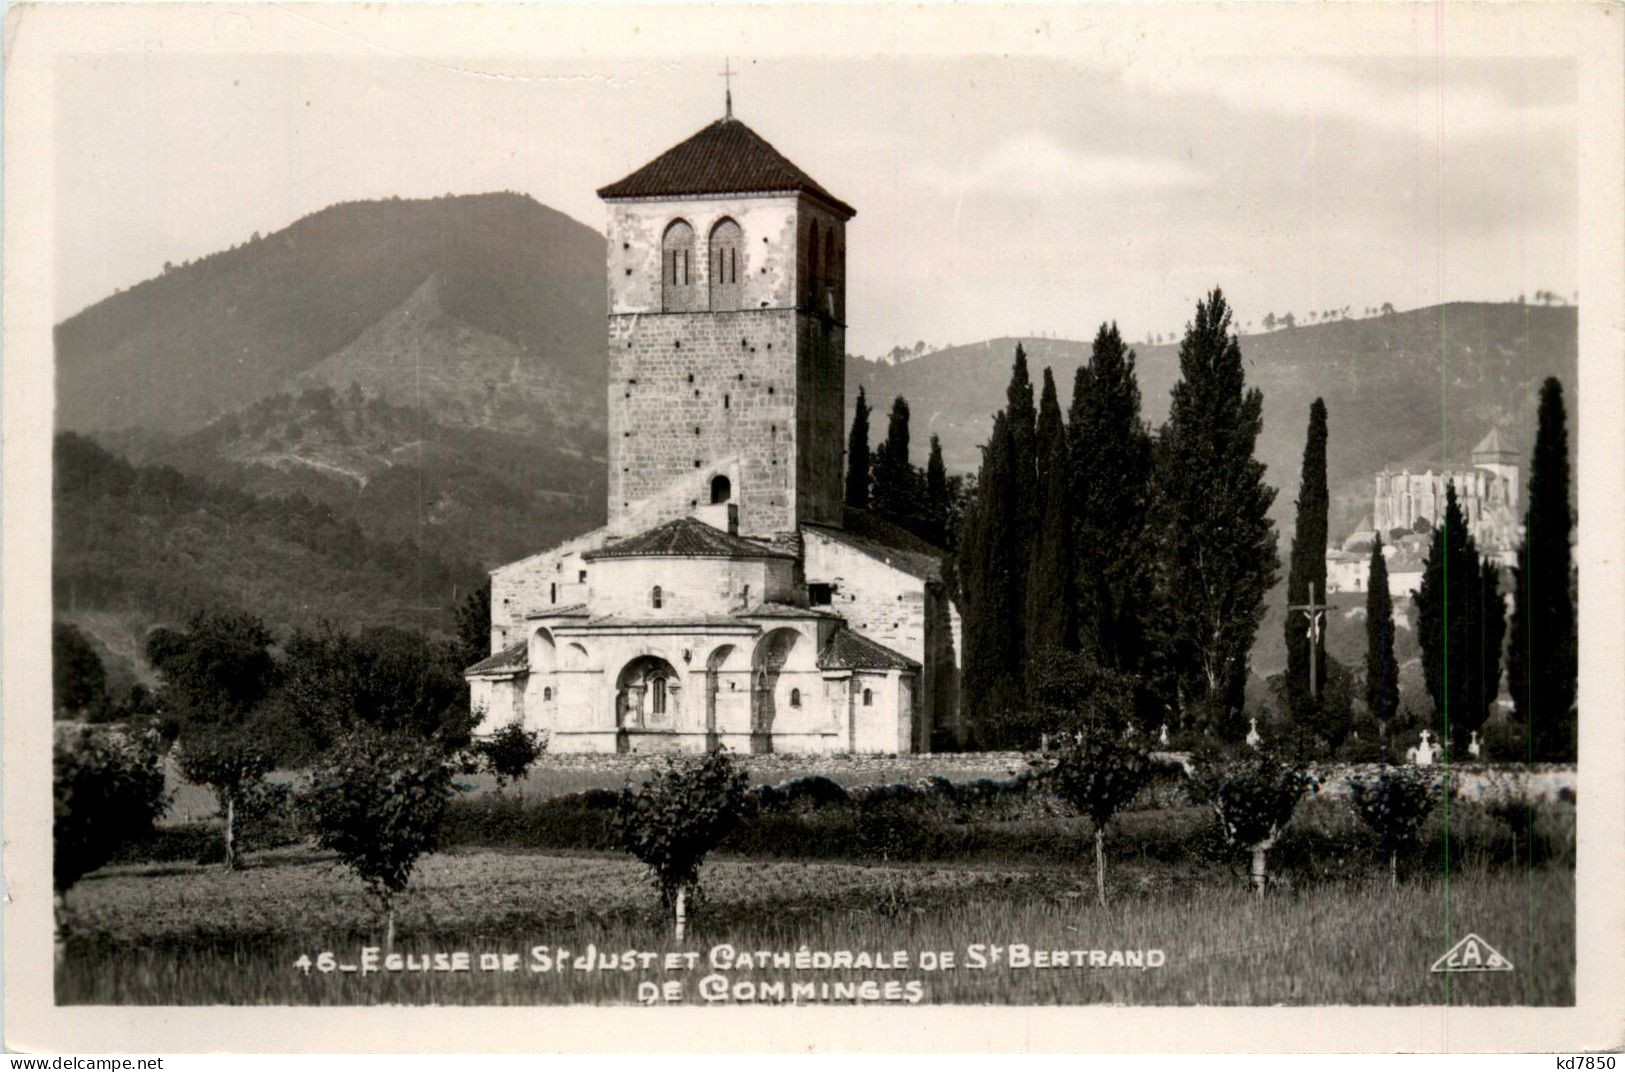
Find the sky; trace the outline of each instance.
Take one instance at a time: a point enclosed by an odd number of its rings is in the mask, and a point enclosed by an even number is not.
[[[1282,313],[1392,303],[1401,310],[1448,300],[1508,300],[1546,288],[1570,297],[1577,285],[1576,73],[1566,59],[1245,57],[1196,61],[1147,53],[1073,60],[1028,56],[730,57],[735,114],[858,212],[848,228],[848,350],[871,357],[920,340],[936,347],[1010,334],[1087,338],[1108,318],[1134,340],[1179,331],[1206,290],[1222,285],[1242,322]],[[63,317],[176,263],[226,248],[338,201],[516,189],[602,232],[606,212],[594,193],[722,114],[724,57],[446,60],[381,52],[367,56],[110,54],[65,58],[57,67],[56,316]]]

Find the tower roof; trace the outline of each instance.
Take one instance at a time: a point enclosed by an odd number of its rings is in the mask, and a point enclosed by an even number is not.
[[[741,121],[729,117],[714,122],[620,180],[596,191],[604,200],[738,193],[805,192],[823,201],[848,220],[856,213],[853,208],[835,197]]]
[[[1474,456],[1507,454],[1513,453],[1504,447],[1498,428],[1492,428],[1472,451]]]

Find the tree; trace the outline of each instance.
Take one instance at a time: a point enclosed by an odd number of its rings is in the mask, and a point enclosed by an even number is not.
[[[197,613],[184,631],[157,629],[147,639],[148,656],[162,678],[158,704],[177,721],[181,773],[191,782],[208,787],[216,795],[223,821],[224,863],[227,870],[235,870],[239,803],[256,789],[273,764],[267,744],[275,737],[263,706],[278,678],[278,667],[270,650],[271,636],[259,618],[240,613]]]
[[[1366,608],[1367,648],[1365,671],[1365,700],[1372,717],[1377,721],[1385,753],[1387,746],[1389,724],[1400,707],[1399,669],[1394,650],[1395,626],[1383,543],[1380,534],[1374,542],[1370,561]]]
[[[1267,313],[1262,322],[1267,331],[1273,331],[1276,326],[1277,320],[1272,311]]]
[[[1302,795],[1317,788],[1316,778],[1297,767],[1285,765],[1266,753],[1249,760],[1207,763],[1192,780],[1192,796],[1213,808],[1222,837],[1231,846],[1251,853],[1251,878],[1259,898],[1264,895],[1267,883],[1267,851],[1272,848],[1291,818]]]
[[[1318,603],[1326,601],[1326,572],[1329,496],[1326,472],[1327,413],[1324,401],[1318,398],[1311,404],[1301,472],[1300,486],[1288,576],[1287,601],[1289,606],[1307,606],[1312,591]],[[1324,617],[1312,625],[1306,612],[1288,610],[1284,622],[1287,662],[1284,695],[1293,720],[1300,722],[1315,721],[1320,692],[1327,679],[1324,635],[1319,644],[1311,644],[1310,628],[1323,629],[1331,623]]]
[[[1554,378],[1548,378],[1541,389],[1536,442],[1531,464],[1528,502],[1515,574],[1515,598],[1508,655],[1508,676],[1515,714],[1527,729],[1531,758],[1546,760],[1572,759],[1576,754],[1577,627],[1571,545],[1574,520],[1569,493],[1568,439],[1562,385]]]
[[[235,612],[200,612],[192,616],[184,630],[158,628],[148,635],[146,646],[148,658],[160,676],[159,704],[186,728],[198,726],[233,726],[242,724],[268,696],[277,681],[278,668],[271,650],[272,637],[261,620],[251,615]]]
[[[484,583],[470,592],[456,608],[456,623],[457,635],[462,645],[464,665],[470,665],[485,658],[490,654],[491,634],[491,582],[489,576]]]
[[[1057,796],[1090,820],[1093,830],[1098,905],[1105,908],[1105,833],[1107,825],[1119,810],[1130,802],[1149,780],[1152,765],[1145,751],[1125,743],[1120,733],[1097,727],[1065,741],[1053,758],[1044,757],[1035,762],[1035,773]]]
[[[845,492],[845,504],[849,507],[863,509],[868,508],[871,474],[871,466],[869,436],[869,421],[871,409],[860,386],[848,441]]]
[[[85,716],[95,721],[109,704],[106,671],[101,659],[83,632],[73,624],[59,621],[52,624],[53,707],[58,716],[76,717]]]
[[[1018,679],[1026,662],[1024,613],[1028,588],[1026,576],[1038,517],[1040,495],[1037,472],[1037,414],[1032,383],[1024,348],[1018,342],[1007,387],[1006,412],[1010,437],[1009,483],[1014,525],[1007,551],[1014,558],[1009,576],[1016,615],[1010,623],[1014,631],[1012,643]]]
[[[477,744],[476,748],[486,768],[494,777],[499,789],[505,789],[508,784],[520,782],[545,750],[546,740],[541,732],[527,731],[521,723],[516,721],[505,725]]]
[[[53,743],[53,880],[59,911],[65,907],[66,893],[82,876],[107,864],[122,844],[151,833],[153,824],[168,808],[169,799],[164,787],[163,743],[155,731],[133,735],[112,729],[90,728],[76,735],[59,735]]]
[[[1020,622],[1023,605],[1016,600],[1015,510],[1012,472],[1013,448],[1008,419],[1002,411],[995,416],[992,436],[983,451],[983,460],[976,483],[975,499],[966,510],[957,550],[957,569],[962,599],[963,666],[961,700],[967,725],[978,738],[997,713],[1020,704],[1019,651],[1015,644],[1015,628]]]
[[[1152,458],[1151,438],[1142,418],[1135,353],[1126,347],[1115,324],[1101,324],[1094,341],[1090,361],[1076,372],[1068,419],[1072,470],[1073,547],[1076,563],[1074,589],[1080,647],[1104,665],[1144,677],[1150,656],[1145,618],[1150,609],[1155,558],[1147,525]],[[1161,709],[1142,687],[1142,715],[1149,719],[1151,708]]]
[[[180,771],[189,783],[209,787],[215,794],[223,821],[223,866],[229,871],[237,868],[237,842],[240,806],[252,795],[273,766],[269,753],[254,740],[254,735],[244,727],[207,726],[194,730],[181,740],[177,755]]]
[[[392,948],[395,929],[394,898],[406,889],[418,858],[436,848],[439,829],[453,792],[453,769],[444,752],[421,738],[362,729],[342,737],[314,766],[309,787],[299,796],[299,806],[319,846],[335,852],[366,886],[385,918],[385,949]]]
[[[1077,644],[1073,590],[1075,565],[1072,544],[1073,513],[1071,501],[1073,478],[1070,449],[1052,374],[1046,367],[1038,427],[1040,440],[1040,498],[1037,530],[1031,544],[1027,569],[1024,648],[1030,669],[1033,659],[1042,652],[1075,650]]]
[[[1505,609],[1499,593],[1499,574],[1493,563],[1482,560],[1470,535],[1452,483],[1447,484],[1445,517],[1435,533],[1416,600],[1423,667],[1440,734],[1464,754],[1471,733],[1482,728],[1499,688],[1500,650],[1505,628]]]
[[[673,913],[675,939],[683,940],[688,897],[698,890],[703,858],[734,829],[750,805],[746,774],[725,751],[718,749],[697,760],[681,760],[672,756],[635,791],[628,785],[619,798],[614,828],[623,848],[647,866],[663,907]]]
[[[949,476],[947,476],[939,435],[933,434],[930,439],[930,449],[926,471],[926,505],[925,532],[921,533],[922,537],[939,546],[947,546],[949,522],[952,506]]]
[[[309,630],[296,630],[286,645],[284,680],[275,700],[286,726],[298,732],[289,759],[307,758],[347,732],[366,726],[383,733],[403,733],[434,741],[448,753],[467,745],[475,721],[467,703],[467,688],[462,676],[466,652],[461,642],[430,640],[420,634],[391,627],[373,627],[353,636],[324,621]]]
[[[1180,348],[1181,378],[1173,390],[1169,416],[1156,447],[1160,617],[1183,711],[1194,709],[1206,729],[1239,740],[1245,728],[1242,712],[1250,648],[1263,612],[1263,598],[1278,576],[1274,526],[1268,515],[1276,490],[1263,482],[1264,466],[1253,454],[1262,423],[1262,394],[1246,387],[1239,343],[1230,331],[1231,313],[1220,291],[1215,289],[1199,306]]]
[[[1391,887],[1397,888],[1399,855],[1418,843],[1421,826],[1431,812],[1445,785],[1444,779],[1419,767],[1385,767],[1373,775],[1354,775],[1349,778],[1351,804],[1361,819],[1380,839],[1380,849],[1388,864]]]
[[[911,531],[917,530],[924,513],[923,488],[919,472],[910,461],[909,408],[906,399],[900,396],[895,399],[889,418],[886,440],[875,454],[870,492],[870,507],[875,514]]]

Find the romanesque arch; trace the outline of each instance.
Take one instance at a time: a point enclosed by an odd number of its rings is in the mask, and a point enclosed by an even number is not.
[[[619,751],[629,751],[629,735],[640,733],[675,733],[680,707],[680,678],[670,663],[657,655],[643,655],[630,660],[618,674],[616,686],[616,720]]]
[[[695,237],[693,229],[685,220],[676,219],[667,226],[662,239],[662,305],[664,312],[690,311],[697,308],[694,255]]]
[[[709,270],[708,274],[710,305],[711,311],[729,311],[741,308],[744,246],[743,231],[732,218],[724,218],[712,228],[709,244]]]
[[[778,712],[779,702],[777,696],[780,676],[803,640],[799,632],[791,628],[780,628],[767,633],[755,646],[752,661],[752,689],[751,749],[753,753],[767,753],[772,751],[772,736]]]
[[[707,752],[715,750],[720,742],[717,707],[719,694],[722,690],[722,673],[725,665],[734,655],[737,649],[734,644],[722,644],[715,648],[706,658],[705,691],[705,727]]]

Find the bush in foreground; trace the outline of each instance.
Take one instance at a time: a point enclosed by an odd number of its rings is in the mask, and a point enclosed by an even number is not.
[[[1105,865],[1104,842],[1106,827],[1116,813],[1131,801],[1150,780],[1152,769],[1148,753],[1127,743],[1116,733],[1100,728],[1094,728],[1066,741],[1055,754],[1033,760],[1035,772],[1044,784],[1081,814],[1088,817],[1093,826],[1098,905],[1105,907]]]
[[[1263,896],[1267,883],[1266,854],[1283,832],[1304,793],[1317,789],[1316,778],[1299,768],[1285,765],[1267,753],[1250,760],[1221,761],[1205,764],[1192,779],[1192,797],[1214,809],[1221,834],[1229,845],[1250,851],[1252,859],[1251,876],[1258,895]]]
[[[1391,886],[1398,887],[1398,863],[1401,852],[1411,850],[1418,842],[1422,826],[1445,789],[1446,782],[1442,776],[1417,767],[1386,767],[1374,774],[1352,777],[1349,781],[1352,806],[1363,822],[1379,837],[1381,851],[1387,860]]]
[[[67,891],[86,874],[108,863],[123,844],[151,833],[154,821],[167,809],[160,738],[151,733],[132,738],[100,728],[86,730],[73,740],[57,739],[53,754],[53,883],[59,902],[65,901]]]
[[[436,848],[441,823],[453,792],[452,765],[439,745],[413,737],[362,731],[343,736],[312,771],[312,783],[299,799],[305,821],[321,847],[337,852],[377,901],[385,918],[385,948],[394,946],[394,898],[406,888],[418,858]]]
[[[706,856],[734,829],[751,804],[746,773],[723,751],[717,750],[698,760],[681,760],[673,756],[636,791],[627,786],[618,802],[615,827],[621,846],[648,867],[664,907],[673,911],[676,939],[683,939],[686,920],[686,896],[698,889],[700,869]]]

